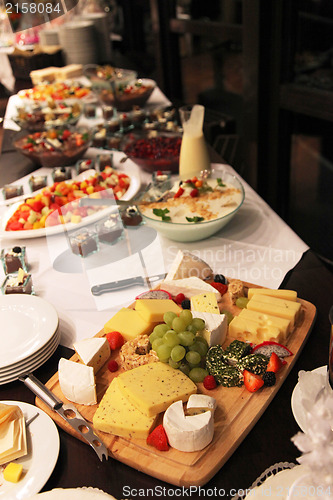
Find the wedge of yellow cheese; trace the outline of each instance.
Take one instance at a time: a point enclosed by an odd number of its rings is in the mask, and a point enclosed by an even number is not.
[[[270,325],[278,327],[283,334],[283,335],[286,340],[291,331],[291,321],[285,318],[282,318],[268,314],[261,313],[259,312],[245,308],[240,311],[242,312],[237,316],[242,318],[251,320],[259,323],[263,325]]]
[[[143,413],[150,417],[164,411],[174,402],[180,400],[186,402],[190,395],[197,392],[197,386],[182,372],[173,368],[170,365],[160,362],[147,364],[122,373],[117,378],[120,389],[125,397],[129,399],[131,403]]]
[[[138,299],[135,303],[135,310],[139,313],[143,320],[149,323],[162,323],[164,313],[170,311],[176,313],[178,316],[182,309],[173,300],[167,299]]]
[[[95,429],[108,433],[127,438],[146,439],[152,428],[156,420],[156,416],[149,417],[145,415],[132,404],[123,394],[120,390],[118,384],[118,378],[114,378],[103,397],[93,418],[93,424]]]
[[[272,324],[264,323],[239,316],[235,316],[232,320],[229,325],[228,333],[230,337],[244,341],[248,341],[257,344],[266,341],[274,341],[282,344],[286,339],[282,331],[276,326]]]
[[[297,300],[297,292],[292,290],[277,289],[259,288],[249,288],[248,291],[248,298],[251,299],[253,295],[261,294],[263,295],[275,297],[277,298],[295,301]]]
[[[271,315],[289,319],[293,328],[300,313],[301,308],[301,304],[298,302],[290,301],[283,299],[258,294],[254,294],[247,304],[247,309],[257,311],[262,313]]]
[[[104,331],[106,334],[112,331],[119,331],[123,336],[127,340],[132,340],[138,336],[144,334],[149,334],[153,331],[155,324],[151,323],[147,321],[140,315],[138,311],[131,309],[125,308],[121,308],[104,326]]]
[[[5,404],[1,403],[0,413],[1,411],[0,436],[0,464],[5,464],[27,454],[27,450],[26,427],[23,412],[18,406],[10,405],[7,409]]]
[[[199,312],[205,312],[215,314],[220,314],[220,312],[216,296],[213,292],[207,292],[205,293],[196,295],[190,298],[191,306],[191,310]]]

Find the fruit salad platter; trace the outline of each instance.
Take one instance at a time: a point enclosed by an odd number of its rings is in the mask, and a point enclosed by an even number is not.
[[[283,383],[299,355],[312,327],[316,314],[314,305],[297,297],[296,291],[266,289],[214,273],[213,269],[196,256],[188,252],[179,251],[166,277],[159,287],[136,297],[133,304],[118,311],[94,337],[76,342],[74,346],[76,352],[70,360],[60,359],[58,370],[48,382],[47,387],[63,401],[74,403],[83,417],[92,424],[96,433],[108,448],[110,456],[149,475],[178,486],[202,486],[212,478],[232,454],[263,413]],[[70,434],[81,438],[69,425],[37,399],[36,403]]]

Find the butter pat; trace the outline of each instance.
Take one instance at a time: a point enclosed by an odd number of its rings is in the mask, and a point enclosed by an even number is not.
[[[193,254],[187,251],[179,250],[175,258],[165,279],[166,281],[182,279],[187,278],[194,276],[202,279],[213,278],[213,271],[209,265],[201,259]]]
[[[9,482],[17,483],[20,479],[22,475],[23,469],[23,465],[18,463],[10,462],[6,467],[3,473],[3,476],[6,481],[11,481]]]
[[[150,324],[153,323],[162,323],[164,313],[170,311],[176,313],[178,316],[182,309],[173,300],[167,299],[138,299],[135,303],[135,311],[137,311],[143,319],[145,321]]]
[[[226,315],[208,313],[195,311],[191,311],[194,318],[200,318],[204,320],[206,324],[206,328],[199,333],[199,335],[203,336],[206,340],[209,346],[210,347],[214,345],[222,345],[226,338],[228,327],[228,321]]]
[[[297,292],[292,290],[277,289],[257,288],[249,288],[248,291],[248,298],[251,299],[256,293],[256,295],[260,294],[269,296],[288,300],[295,301],[297,300]]]
[[[140,335],[146,334],[150,334],[154,328],[155,325],[148,322],[140,315],[138,311],[131,309],[125,308],[121,308],[104,326],[104,330],[105,334],[112,331],[119,331],[123,336],[125,340],[132,340]]]
[[[101,401],[98,408],[93,417],[93,424],[95,429],[118,436],[129,438],[146,439],[148,436],[156,420],[155,416],[149,417],[145,415],[132,404],[123,394],[120,390],[118,384],[118,379],[114,378],[111,383]]]
[[[177,295],[179,293],[183,293],[188,298],[201,293],[210,292],[214,293],[218,301],[221,297],[219,292],[213,287],[209,284],[197,277],[193,276],[191,277],[182,279],[170,280],[166,280],[161,283],[161,288],[173,295]]]
[[[229,324],[229,336],[235,339],[252,342],[256,344],[266,341],[274,341],[280,343],[285,342],[286,338],[278,327],[268,322],[266,323],[261,322],[239,316],[235,316]]]
[[[64,396],[71,401],[78,404],[89,405],[93,405],[97,403],[94,371],[92,367],[71,361],[64,358],[59,359],[58,374],[60,387]]]
[[[120,374],[117,378],[120,389],[125,397],[143,413],[148,416],[154,416],[161,412],[165,411],[172,403],[178,400],[187,401],[190,395],[197,392],[197,385],[179,370],[174,369],[167,364],[157,362],[138,367]]]
[[[81,360],[85,365],[93,367],[94,373],[95,375],[109,358],[111,353],[109,343],[106,338],[90,338],[74,343],[73,346],[76,352]]]
[[[206,292],[208,293],[199,294],[194,296],[190,298],[191,306],[191,310],[199,312],[203,312],[219,314],[220,312],[218,305],[217,300],[216,294],[212,292]]]

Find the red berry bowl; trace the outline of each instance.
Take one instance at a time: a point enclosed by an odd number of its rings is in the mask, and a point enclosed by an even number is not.
[[[179,167],[179,158],[181,142],[181,134],[173,133],[161,133],[154,131],[135,133],[128,134],[122,145],[122,149],[126,156],[143,169],[151,173],[158,171],[170,171],[177,174]]]

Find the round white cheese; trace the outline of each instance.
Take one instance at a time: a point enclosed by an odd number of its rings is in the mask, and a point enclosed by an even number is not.
[[[165,430],[169,441],[170,446],[180,451],[189,452],[198,451],[203,449],[212,441],[214,432],[214,421],[213,412],[209,410],[196,415],[185,415],[182,401],[178,401],[169,406],[164,415],[163,424]]]

